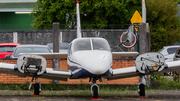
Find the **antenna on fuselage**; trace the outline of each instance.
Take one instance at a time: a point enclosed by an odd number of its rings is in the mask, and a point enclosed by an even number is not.
[[[76,9],[77,17],[77,38],[81,38],[82,37],[81,32],[80,17],[79,8],[79,1],[77,1],[77,7],[76,5],[77,11]]]

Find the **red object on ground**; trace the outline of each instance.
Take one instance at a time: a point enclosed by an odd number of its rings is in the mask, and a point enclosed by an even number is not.
[[[39,97],[41,95],[31,95],[34,97]]]
[[[18,45],[22,45],[19,43],[0,43],[0,58],[5,58],[6,55],[10,55],[11,56],[15,47]]]
[[[91,98],[91,100],[99,100],[99,98]]]
[[[138,96],[141,98],[147,98],[147,96]]]

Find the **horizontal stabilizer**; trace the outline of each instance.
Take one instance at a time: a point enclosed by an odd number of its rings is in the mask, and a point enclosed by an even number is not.
[[[20,54],[19,55],[19,56],[24,55],[38,55],[44,57],[46,60],[51,59],[55,59],[66,60],[67,58],[67,54],[65,53],[22,53]]]

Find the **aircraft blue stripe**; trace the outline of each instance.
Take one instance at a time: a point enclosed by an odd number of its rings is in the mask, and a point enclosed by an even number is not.
[[[74,67],[70,67],[72,72],[72,74],[71,79],[75,79],[82,78],[91,77],[95,75],[86,70],[82,68]],[[103,74],[102,75],[102,76],[106,76],[110,74],[110,71],[109,70],[107,71]],[[74,71],[75,73],[73,73]],[[78,71],[78,70],[79,70],[80,71]],[[76,72],[76,71],[77,71],[77,72]]]
[[[14,70],[18,70],[18,69],[17,65],[14,65]]]
[[[166,65],[165,63],[165,68],[163,69],[167,69],[168,67],[167,63]]]

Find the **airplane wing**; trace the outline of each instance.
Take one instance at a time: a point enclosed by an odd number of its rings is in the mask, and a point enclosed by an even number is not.
[[[10,74],[15,75],[17,75],[22,77],[26,76],[24,74],[19,72],[16,67],[17,67],[17,64],[1,63],[0,64],[0,73]]]
[[[112,52],[113,60],[125,58],[132,58],[136,57],[139,53],[137,52]]]
[[[147,75],[152,73],[163,72],[172,71],[176,71],[179,75],[180,73],[180,59],[179,61],[165,62],[164,63],[164,58],[162,54],[153,52],[151,53],[147,53],[139,55],[136,59],[136,66],[123,68],[115,69],[112,70],[113,75],[112,76],[112,77],[107,78],[107,80],[111,80],[125,78],[137,76],[139,76],[143,74],[143,75]]]
[[[71,74],[71,71],[65,70],[55,70],[52,68],[46,68],[46,59],[50,59],[54,58],[61,59],[66,59],[67,55],[68,54],[64,54],[58,55],[61,53],[49,54],[43,54],[37,53],[39,54],[23,54],[19,55],[17,62],[17,64],[1,63],[0,64],[0,73],[10,74],[20,76],[18,77],[34,76],[32,75],[35,71],[37,73],[38,77],[38,78],[42,78],[53,79],[58,80],[67,81],[67,78],[70,78]],[[40,70],[39,71],[36,67],[39,67],[38,62],[36,63],[36,61],[41,61],[40,62],[41,66]],[[38,66],[32,66],[30,65],[36,65]],[[27,59],[25,59],[23,58],[26,57]],[[29,66],[26,68],[24,67]],[[28,57],[29,59],[28,61]],[[37,60],[35,61],[33,60]],[[39,56],[40,55],[42,56]]]
[[[109,78],[106,79],[110,80],[118,79],[132,77],[140,75],[141,74],[137,71],[136,66],[132,66],[134,67],[128,67],[124,68],[114,69],[112,70],[113,76]],[[125,58],[129,59],[130,58],[134,58],[140,53],[136,52],[112,52],[113,60]]]
[[[44,72],[40,73],[41,75],[37,76],[41,78],[53,79],[66,81],[68,77],[69,79],[71,75],[71,71],[65,70],[53,70],[53,68],[45,68]],[[21,77],[26,77],[27,75],[27,74],[23,72],[25,71],[19,71],[18,68],[17,64],[0,63],[0,73],[4,73],[9,74],[17,75]],[[42,56],[37,58],[39,58],[44,57],[46,60],[51,59],[58,59],[62,60],[63,59],[67,59],[67,54],[63,53],[32,53],[28,54],[26,53],[23,53],[19,54],[19,57],[23,56],[21,57],[23,58],[25,56]],[[134,57],[138,55],[138,52],[112,52],[113,58],[114,59],[119,59],[123,57]],[[119,72],[117,71],[128,71],[131,69],[127,68],[120,68],[122,69],[117,69],[113,70],[114,75],[118,74],[116,75],[121,76],[119,75],[123,76],[124,77],[126,73],[121,73],[118,75]],[[135,71],[135,67],[131,67],[134,68]]]
[[[147,53],[145,54],[139,55],[136,60],[136,66],[129,67],[116,69],[112,69],[112,77],[106,79],[111,80],[125,78],[137,76],[139,76],[142,74],[150,74],[155,72],[159,72],[172,71],[180,71],[180,61],[166,62],[165,64],[163,56],[161,57],[161,55],[162,54],[156,53]],[[38,77],[41,78],[53,79],[66,81],[66,79],[71,77],[71,71],[65,70],[53,70],[53,68],[47,68],[45,67],[44,71],[42,71]],[[18,69],[17,64],[1,63],[0,64],[0,73],[3,73],[17,75],[21,77],[23,77],[27,76],[25,72],[23,71],[20,72]],[[37,53],[39,54],[33,53],[35,54],[27,54],[26,55],[34,57],[37,56],[41,55],[40,57],[36,57],[38,58],[45,57],[47,59],[51,59],[55,58],[60,59],[66,59],[67,55],[67,54],[56,53],[54,54],[55,53],[48,54],[50,53],[44,54]],[[118,52],[114,52],[112,55],[116,57],[112,59],[118,59],[120,55],[120,57],[125,56],[135,56],[139,54],[136,52],[132,52],[128,54],[126,52],[119,54]],[[20,56],[24,56],[25,54],[21,54]],[[158,59],[157,57],[158,55],[159,57]],[[155,65],[155,66],[152,65],[156,64]],[[30,76],[32,75],[27,75]],[[155,68],[157,69],[154,69]]]
[[[51,68],[46,68],[45,74],[44,72],[41,76],[38,77],[40,78],[44,78],[58,80],[67,81],[68,77],[69,79],[71,75],[71,71],[67,70],[54,70]]]
[[[135,66],[131,67],[127,67],[125,68],[113,69],[112,72],[113,73],[112,77],[106,79],[109,80],[113,80],[117,79],[126,78],[137,76],[140,76],[140,72],[138,72]]]
[[[71,72],[67,70],[53,70],[53,68],[46,68],[43,74],[39,75],[38,78],[42,78],[53,79],[58,80],[67,81],[67,78],[70,78],[71,74]],[[18,70],[17,65],[17,64],[1,63],[0,64],[0,73],[9,74],[16,75],[20,77],[33,76],[31,75],[27,75],[24,73],[22,73]]]
[[[165,64],[165,68],[162,72],[176,71],[178,75],[179,73],[180,75],[180,60],[176,60],[178,61],[165,62],[166,66]]]

